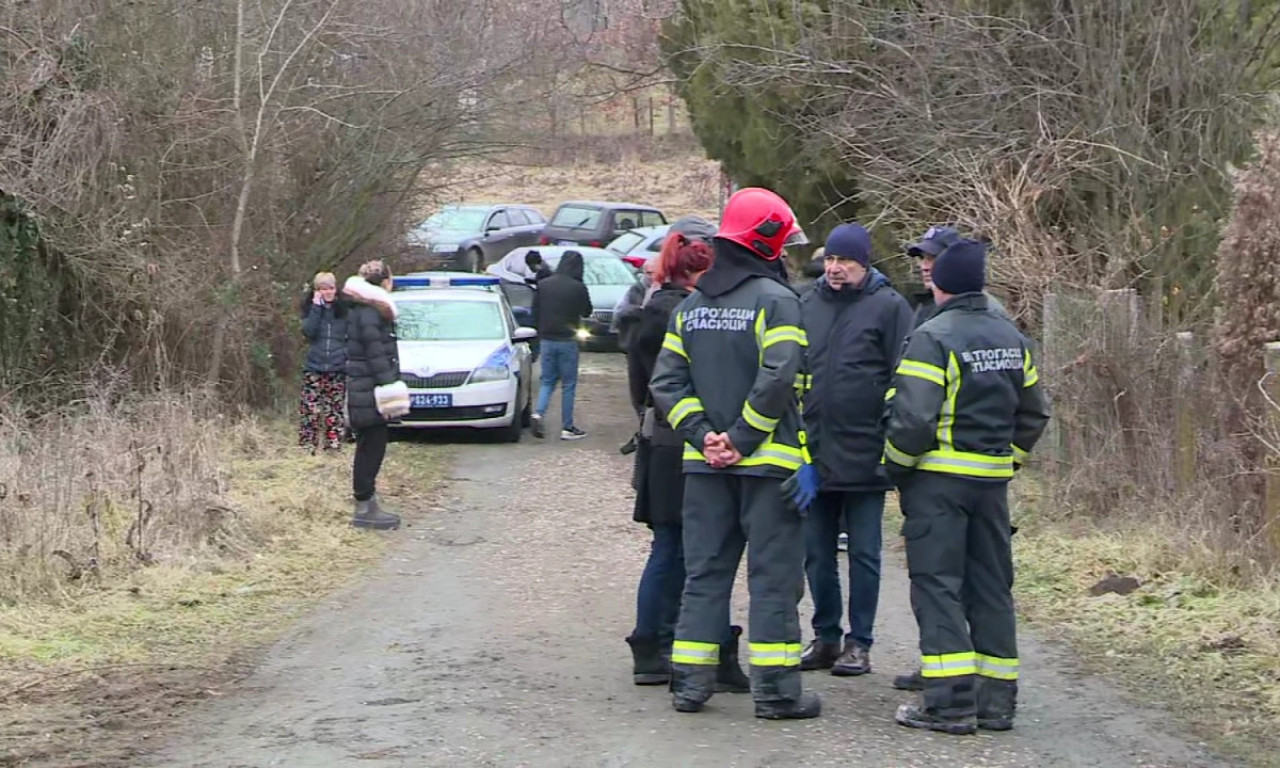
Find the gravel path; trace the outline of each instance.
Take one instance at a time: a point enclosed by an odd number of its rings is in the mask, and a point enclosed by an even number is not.
[[[631,686],[625,637],[633,620],[634,588],[646,550],[646,530],[630,521],[630,462],[616,451],[631,430],[621,355],[585,355],[576,420],[591,436],[575,443],[530,438],[516,446],[465,440],[446,495],[397,536],[400,541],[379,571],[314,612],[270,652],[255,675],[187,717],[149,766],[311,766],[836,766],[1207,766],[1226,765],[1158,727],[1161,716],[1131,707],[1100,680],[1070,674],[1070,657],[1025,637],[1023,641],[1024,692],[1016,731],[956,738],[911,731],[894,725],[891,714],[904,695],[890,688],[891,676],[913,664],[915,633],[900,555],[887,556],[873,675],[849,680],[806,672],[806,684],[825,696],[823,719],[776,724],[752,718],[750,696],[719,694],[700,715],[676,715],[664,690]],[[745,620],[745,580],[738,581],[736,619]],[[547,423],[559,424],[554,407]]]

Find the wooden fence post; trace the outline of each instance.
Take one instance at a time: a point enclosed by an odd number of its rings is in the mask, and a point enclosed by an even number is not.
[[[1265,497],[1264,524],[1274,551],[1280,552],[1280,457],[1269,448],[1263,447],[1267,452],[1264,460],[1265,480]],[[1268,413],[1268,422],[1273,428],[1273,434],[1280,430],[1280,413],[1275,406],[1280,403],[1280,342],[1270,342],[1265,345],[1265,389],[1270,399],[1267,405]]]
[[[1178,384],[1175,394],[1175,487],[1179,494],[1188,493],[1195,483],[1197,455],[1197,436],[1195,426],[1195,405],[1193,393],[1193,380],[1195,375],[1194,338],[1192,332],[1178,332],[1176,336],[1178,360]]]

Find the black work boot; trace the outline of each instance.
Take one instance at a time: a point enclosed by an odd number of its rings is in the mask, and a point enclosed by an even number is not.
[[[632,636],[626,638],[626,642],[630,645],[633,658],[633,683],[638,686],[663,685],[670,683],[670,668],[669,657],[664,657],[661,644],[657,639],[646,640]]]
[[[894,717],[898,723],[907,727],[930,730],[953,735],[965,735],[974,733],[977,729],[976,714],[977,707],[976,692],[976,675],[926,679],[919,703],[901,704]]]
[[[912,672],[895,676],[892,684],[895,689],[910,691],[921,691],[924,687],[924,679],[921,670],[917,669]]]
[[[671,689],[673,707],[676,711],[684,713],[695,713],[700,711],[713,694],[717,667],[711,666],[672,664],[671,669]]]
[[[806,692],[796,699],[769,701],[756,701],[755,706],[755,717],[773,720],[792,719],[807,719],[819,717],[821,713],[821,699],[816,693]]]
[[[800,669],[804,671],[809,671],[823,669],[831,669],[841,653],[841,646],[836,643],[826,643],[815,637],[802,653]]]
[[[742,628],[735,625],[731,627],[732,639],[721,645],[714,689],[716,692],[745,693],[750,693],[750,680],[742,670],[739,659],[739,639],[742,633]]]
[[[843,651],[831,668],[831,674],[835,676],[858,676],[870,673],[872,669],[869,657],[869,650],[853,641],[846,641]]]
[[[755,703],[755,717],[772,720],[816,718],[821,715],[821,700],[816,694],[803,692],[799,667],[768,667],[753,665],[751,669],[751,678]]]
[[[979,681],[977,696],[978,705],[977,718],[977,726],[982,729],[996,731],[1006,731],[1012,729],[1016,712],[1017,682],[984,678]]]
[[[401,521],[399,516],[381,509],[376,495],[365,501],[357,500],[351,522],[352,527],[374,530],[395,530],[399,528]]]

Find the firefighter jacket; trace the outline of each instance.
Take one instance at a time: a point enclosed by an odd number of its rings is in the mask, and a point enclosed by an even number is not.
[[[982,293],[957,295],[912,334],[895,374],[894,389],[890,390],[885,459],[892,474],[912,469],[993,481],[1006,481],[1026,458],[1047,425],[1049,414],[1027,340],[1008,319],[993,311]]]
[[[786,478],[807,460],[796,390],[807,341],[801,326],[798,297],[766,263],[732,242],[715,239],[716,262],[698,283],[697,290],[675,308],[649,387],[655,404],[684,441],[683,464],[684,473],[713,473]],[[734,466],[718,470],[706,463],[702,451],[706,434],[723,431],[744,458]]]

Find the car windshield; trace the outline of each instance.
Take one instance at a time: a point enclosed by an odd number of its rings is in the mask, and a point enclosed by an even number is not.
[[[574,206],[562,206],[556,213],[551,223],[552,226],[570,228],[593,229],[598,224],[602,211],[597,208]]]
[[[628,232],[619,236],[607,246],[608,250],[621,254],[627,254],[644,241],[645,236],[634,232]]]
[[[431,216],[421,225],[421,229],[430,229],[444,231],[481,231],[487,211],[483,209],[467,208],[459,208],[457,209],[445,209]]]
[[[402,341],[472,341],[505,339],[507,334],[498,303],[489,301],[452,300],[413,300],[397,302],[398,315],[396,325],[398,339]]]

